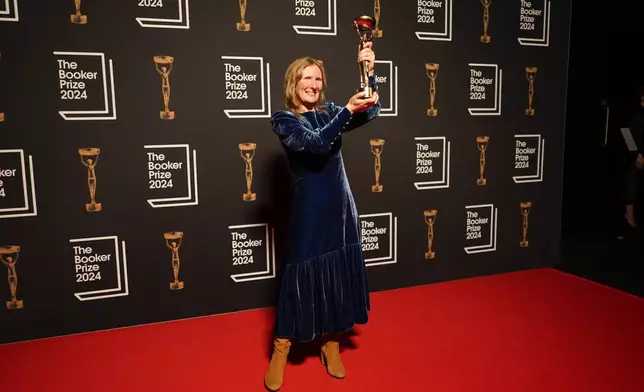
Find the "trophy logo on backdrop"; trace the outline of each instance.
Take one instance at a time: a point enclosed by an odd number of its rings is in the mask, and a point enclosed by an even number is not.
[[[527,238],[528,234],[528,229],[529,223],[528,219],[530,211],[532,206],[532,202],[521,202],[520,207],[522,218],[522,239],[520,242],[520,247],[529,247],[529,242]]]
[[[157,71],[161,77],[161,87],[164,106],[164,110],[160,112],[160,119],[171,120],[175,118],[175,112],[169,110],[170,94],[171,90],[170,81],[170,74],[172,70],[174,61],[174,57],[170,56],[154,56],[153,59]]]
[[[28,165],[26,162],[24,149],[0,149],[0,219],[7,218],[18,218],[36,216],[38,215],[33,165],[33,159],[31,155],[28,156]]]
[[[417,190],[441,189],[450,187],[451,151],[451,142],[447,141],[446,137],[415,137],[416,163],[415,175],[418,180],[413,183]]]
[[[251,192],[253,176],[253,172],[252,161],[255,155],[256,151],[256,143],[240,143],[239,146],[240,154],[245,163],[245,173],[246,189],[246,193],[242,194],[242,199],[245,201],[256,201],[256,193]]]
[[[0,22],[18,22],[19,20],[18,0],[5,0],[4,2],[0,2]]]
[[[497,64],[487,64],[469,63],[469,100],[470,104],[468,111],[472,116],[477,115],[481,116],[492,115],[500,115],[502,111],[501,109],[502,97],[502,71]]]
[[[147,202],[153,208],[166,208],[171,207],[194,206],[199,204],[196,150],[192,150],[192,155],[188,144],[171,144],[167,145],[144,145],[147,150]]]
[[[481,136],[476,138],[477,148],[479,151],[479,177],[477,180],[477,185],[487,185],[487,180],[484,176],[486,161],[487,160],[486,155],[487,150],[489,141],[489,136]]]
[[[483,35],[481,35],[480,39],[482,43],[489,43],[491,42],[491,38],[488,34],[490,15],[489,10],[491,3],[492,0],[481,0],[481,2],[483,6]]]
[[[93,148],[82,148],[78,149],[82,164],[87,168],[87,180],[89,191],[90,202],[85,207],[87,212],[97,212],[102,211],[102,202],[96,202],[97,182],[96,167],[100,153],[100,148]]]
[[[534,116],[535,112],[534,108],[532,107],[534,94],[534,81],[536,77],[537,69],[538,68],[529,66],[525,68],[526,72],[526,76],[529,83],[528,90],[528,107],[526,110],[526,115]]]
[[[382,38],[384,32],[381,28],[380,30],[380,25],[381,9],[380,0],[374,0],[374,12],[375,26],[373,30],[373,37]]]
[[[236,23],[236,29],[241,32],[247,32],[251,31],[251,24],[246,22],[246,13],[248,0],[239,0],[240,16],[240,21]]]
[[[363,214],[359,216],[361,235],[361,245],[362,251],[365,257],[365,266],[369,267],[383,265],[393,264],[397,263],[397,227],[398,219],[390,212],[381,213]]]
[[[228,227],[230,235],[232,260],[230,264],[235,273],[230,275],[231,279],[236,283],[246,282],[260,280],[271,279],[275,278],[276,274],[275,262],[274,229],[269,227],[268,223],[253,224],[233,225]]]
[[[16,264],[18,260],[20,250],[20,246],[13,246],[6,246],[0,247],[0,260],[7,269],[8,271],[8,282],[10,291],[11,299],[10,301],[6,301],[6,308],[10,310],[21,309],[25,306],[23,300],[17,299],[18,275],[16,269]]]
[[[58,84],[60,95],[60,103],[66,109],[58,111],[62,118],[68,121],[93,120],[117,120],[113,67],[113,61],[109,58],[109,69],[106,65],[106,57],[104,53],[96,52],[76,52],[54,51],[53,53],[57,58]]]
[[[120,249],[118,236],[103,236],[86,238],[70,239],[71,248],[69,253],[73,261],[76,286],[74,296],[80,301],[86,301],[119,297],[129,295],[129,288],[125,240],[121,242]]]
[[[222,56],[224,68],[224,89],[226,104],[228,108],[223,110],[227,117],[233,119],[258,118],[270,118],[272,113],[271,104],[270,71],[269,63],[264,64],[264,58],[251,56]]]
[[[432,0],[416,0],[416,23],[420,31],[415,32],[416,37],[420,40],[447,41],[452,41],[453,19],[453,0],[444,0],[440,1]]]
[[[337,0],[328,0],[326,8],[317,6],[320,4],[325,4],[324,0],[294,0],[294,14],[297,21],[301,21],[301,24],[293,25],[293,28],[298,35],[312,35],[333,36],[337,35]]]
[[[392,60],[375,60],[374,68],[374,72],[378,86],[379,101],[381,105],[380,117],[389,116],[398,116],[398,66],[394,64]],[[387,67],[386,72],[383,66]]]
[[[71,23],[76,24],[87,24],[88,20],[87,15],[83,15],[81,12],[81,0],[74,0],[75,6],[75,13],[70,15],[70,17]]]
[[[540,134],[524,134],[522,135],[515,135],[514,164],[514,172],[513,179],[515,183],[520,183],[543,182],[543,171],[545,147],[545,141]]]
[[[372,35],[374,24],[373,18],[369,16],[361,16],[354,19],[353,24],[358,36],[358,51],[360,51],[364,48],[365,44],[372,41]],[[360,77],[360,87],[357,92],[361,91],[365,93],[365,98],[369,98],[372,97],[374,92],[369,83],[368,68],[368,61],[362,61],[357,63]]]
[[[371,152],[374,156],[374,167],[375,183],[372,187],[372,192],[378,193],[383,191],[383,186],[380,182],[381,166],[381,157],[385,143],[385,139],[370,139],[370,146]]]
[[[166,245],[170,250],[172,254],[172,267],[174,280],[169,283],[169,288],[174,291],[184,289],[184,282],[179,280],[180,259],[179,254],[179,250],[182,244],[183,236],[183,232],[164,232],[164,237]]]
[[[521,45],[526,46],[533,46],[548,47],[549,45],[551,13],[551,0],[534,0],[530,1],[524,0],[520,0],[519,32],[519,36],[518,40]]]
[[[430,89],[430,106],[427,110],[427,116],[433,117],[438,115],[438,110],[434,107],[435,103],[436,87],[436,80],[439,67],[439,64],[433,63],[426,63],[425,65],[426,73],[429,79],[430,86],[429,91]]]
[[[423,212],[424,220],[428,229],[427,233],[428,249],[425,253],[425,259],[435,259],[436,255],[433,249],[434,238],[435,234],[434,229],[435,231],[435,223],[437,215],[437,210],[426,210]]]
[[[134,0],[144,16],[135,18],[141,27],[147,28],[190,29],[189,0]]]
[[[498,209],[492,204],[485,204],[483,205],[476,205],[466,206],[465,248],[464,249],[467,254],[472,254],[485,252],[496,251],[497,239],[497,221]]]

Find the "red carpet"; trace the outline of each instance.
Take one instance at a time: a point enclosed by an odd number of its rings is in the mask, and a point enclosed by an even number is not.
[[[544,269],[463,280],[372,294],[373,309],[370,322],[349,339],[357,347],[342,350],[348,378],[337,381],[326,374],[317,357],[305,357],[304,361],[287,367],[282,392],[349,391],[476,391],[513,392],[590,391],[644,392],[644,300],[554,270]],[[264,391],[263,378],[267,363],[267,342],[270,337],[272,310],[246,312],[0,346],[0,390],[10,392],[187,391]]]

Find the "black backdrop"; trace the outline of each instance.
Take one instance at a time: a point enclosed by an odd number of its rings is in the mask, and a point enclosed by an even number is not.
[[[240,1],[199,2],[192,0],[81,1],[80,11],[85,23],[74,23],[75,1],[10,0],[8,12],[0,15],[0,111],[6,115],[2,122],[0,224],[1,258],[8,263],[16,257],[17,295],[23,306],[13,310],[10,282],[1,285],[0,342],[10,342],[264,307],[274,305],[288,238],[283,237],[294,182],[279,143],[269,126],[269,113],[281,108],[284,69],[295,57],[310,55],[324,60],[329,82],[328,96],[342,106],[357,88],[357,35],[350,22],[357,15],[374,13],[374,0],[247,1],[246,18],[250,31],[239,31]],[[557,261],[570,1],[492,1],[489,5],[489,42],[482,42],[484,7],[479,0],[380,0],[379,25],[384,34],[374,39],[383,116],[345,138],[344,156],[351,185],[366,230],[364,240],[371,290],[376,291],[550,265]],[[169,104],[173,119],[163,119],[162,78],[153,57],[172,56]],[[178,277],[184,288],[173,290],[173,256],[163,236],[168,232],[182,232]],[[246,200],[246,164],[240,153],[240,143],[254,143],[251,185],[255,200]],[[93,155],[98,211],[90,211],[89,169],[81,163],[80,149]],[[371,191],[375,178],[371,139],[385,140],[381,157],[380,192]],[[430,115],[430,81],[424,65],[439,64],[435,82],[435,115]],[[527,114],[529,88],[525,67],[537,67],[531,116]],[[435,209],[432,249],[435,258],[426,258],[429,226],[423,213]],[[523,235],[522,201],[532,203],[528,217],[527,246],[521,246]],[[478,183],[482,163],[477,137],[487,137],[482,185]],[[13,270],[6,264],[2,276]]]

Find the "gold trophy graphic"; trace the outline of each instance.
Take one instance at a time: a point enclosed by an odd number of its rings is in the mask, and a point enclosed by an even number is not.
[[[375,174],[375,185],[372,185],[372,192],[383,192],[383,185],[379,183],[380,176],[381,172],[381,156],[385,142],[385,140],[381,139],[371,139],[370,142],[371,151],[375,158],[374,170]]]
[[[236,23],[236,27],[238,31],[245,32],[247,32],[251,30],[251,24],[247,23],[245,19],[248,0],[239,0],[240,16],[240,22]]]
[[[169,110],[170,92],[171,90],[169,76],[172,70],[173,63],[175,58],[171,56],[154,56],[153,60],[156,66],[157,72],[161,75],[162,87],[162,92],[164,103],[164,110],[160,112],[160,118],[162,119],[171,120],[175,118],[175,112]]]
[[[17,292],[18,278],[16,270],[16,262],[17,262],[20,250],[20,246],[5,246],[0,248],[0,261],[8,268],[8,280],[11,296],[11,301],[6,301],[6,308],[10,310],[23,308],[24,305],[23,300],[17,300]]]
[[[486,152],[488,145],[489,137],[485,136],[481,136],[476,139],[477,143],[477,147],[480,152],[480,176],[477,180],[477,185],[485,185],[487,181],[484,177],[484,171],[486,163]]]
[[[359,16],[354,19],[353,25],[357,32],[359,39],[359,50],[363,49],[365,43],[370,42],[373,35],[374,19],[369,16]],[[357,92],[364,91],[365,93],[365,98],[369,98],[373,96],[373,88],[369,85],[368,66],[368,61],[360,61],[358,65],[360,76],[360,88]]]
[[[534,92],[534,81],[536,77],[537,68],[529,66],[525,68],[527,80],[529,81],[529,91],[528,89],[529,106],[526,110],[526,115],[534,116],[535,111],[532,107]]]
[[[81,0],[75,0],[75,14],[71,14],[70,17],[71,22],[75,24],[86,24],[87,22],[87,15],[82,15],[80,10],[81,6]]]
[[[426,63],[425,65],[426,73],[430,81],[430,108],[427,109],[427,116],[437,116],[438,110],[434,106],[436,90],[436,81],[437,73],[439,68],[439,64],[433,63]]]
[[[373,37],[375,37],[379,38],[383,37],[383,30],[381,30],[379,25],[381,9],[380,2],[380,0],[374,0],[374,8],[375,24],[375,28],[374,28],[372,33]]]
[[[481,2],[484,8],[484,14],[483,23],[484,29],[483,34],[480,38],[482,43],[489,43],[491,42],[491,38],[488,34],[489,20],[489,8],[492,0],[481,0]]]
[[[241,155],[245,162],[245,171],[246,185],[247,191],[242,195],[243,201],[252,201],[256,200],[256,193],[251,192],[251,188],[253,177],[252,158],[253,160],[256,150],[256,143],[240,143],[239,147]]]
[[[95,169],[100,153],[100,148],[79,148],[78,152],[81,158],[81,161],[88,171],[88,184],[90,196],[90,203],[86,204],[86,212],[97,212],[102,210],[102,203],[97,203],[96,201],[97,179]]]
[[[0,112],[0,122],[4,122],[5,118],[5,116],[3,112]]]
[[[180,290],[184,288],[184,282],[179,280],[179,272],[180,266],[179,249],[182,243],[183,232],[164,232],[164,238],[166,242],[166,246],[171,250],[172,254],[172,265],[174,280],[168,284],[171,290]]]
[[[437,214],[437,210],[424,210],[424,220],[428,227],[428,250],[425,254],[425,259],[435,259],[435,252],[432,250],[434,238],[434,226]]]
[[[520,206],[522,217],[522,222],[523,238],[519,245],[522,247],[528,247],[529,243],[527,239],[528,227],[528,216],[533,203],[529,202],[520,202]]]

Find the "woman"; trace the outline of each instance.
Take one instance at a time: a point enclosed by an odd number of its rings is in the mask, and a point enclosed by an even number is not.
[[[366,272],[361,249],[358,215],[345,170],[341,151],[343,134],[367,123],[379,115],[380,106],[373,68],[375,57],[369,42],[358,54],[358,61],[368,61],[369,82],[375,92],[371,98],[364,98],[364,92],[356,93],[343,107],[325,99],[326,77],[321,61],[306,57],[297,59],[287,69],[285,77],[285,109],[272,114],[272,130],[278,135],[297,180],[297,185],[288,232],[289,262],[285,268],[277,309],[273,353],[265,378],[265,386],[272,391],[277,391],[282,385],[284,367],[292,341],[311,341],[322,335],[324,342],[321,348],[321,361],[331,376],[344,379],[345,371],[339,355],[339,340],[341,333],[351,329],[354,325],[367,323],[370,306]]]

